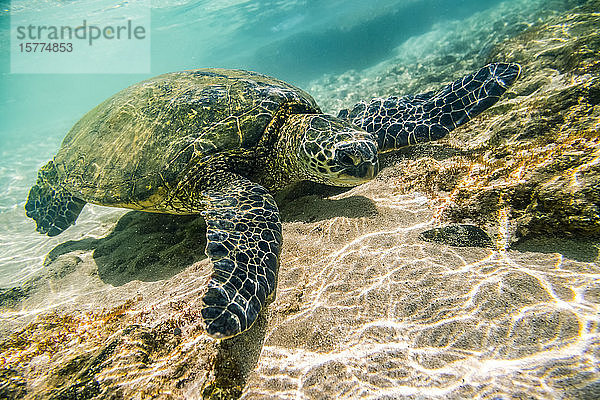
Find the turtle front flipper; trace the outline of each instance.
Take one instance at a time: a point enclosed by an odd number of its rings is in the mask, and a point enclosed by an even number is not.
[[[69,192],[60,186],[55,167],[53,161],[50,161],[40,169],[36,183],[30,190],[25,208],[27,216],[35,220],[37,225],[36,231],[51,236],[55,236],[61,233],[74,223],[82,210],[86,202],[74,196]]]
[[[278,261],[282,240],[282,230],[277,206],[272,196],[263,187],[237,175],[225,173],[212,179],[211,189],[201,193],[205,209],[203,215],[207,224],[207,242],[206,253],[212,262],[214,270],[208,285],[208,290],[203,298],[204,305],[201,312],[205,323],[207,333],[216,338],[228,338],[247,330],[254,323],[269,297],[275,290]]]
[[[376,136],[380,152],[390,151],[412,144],[440,139],[457,127],[465,123],[497,102],[500,97],[517,78],[520,72],[520,65],[512,63],[493,63],[448,85],[438,92],[431,92],[414,96],[379,98],[372,99],[369,103],[365,102],[357,103],[351,111],[341,110],[338,117],[345,118]]]

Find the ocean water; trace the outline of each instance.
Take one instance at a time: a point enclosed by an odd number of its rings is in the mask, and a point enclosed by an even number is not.
[[[29,187],[35,180],[36,170],[54,155],[67,131],[83,114],[105,99],[128,85],[164,72],[204,67],[243,68],[269,74],[306,89],[324,75],[341,74],[349,70],[362,70],[390,59],[404,42],[427,33],[499,5],[501,1],[387,0],[370,2],[356,1],[319,1],[265,2],[235,1],[222,2],[200,1],[153,1],[151,12],[151,74],[19,74],[10,72],[9,34],[10,6],[4,5],[0,15],[2,19],[1,89],[0,126],[0,213],[5,229],[0,237],[2,268],[0,272],[0,286],[9,286],[24,279],[37,269],[44,252],[60,241],[43,239],[32,233],[32,222],[23,217],[23,208]],[[63,13],[64,3],[55,1],[31,2],[15,9],[14,14],[28,13],[50,17]],[[90,2],[77,8],[81,19],[98,13],[104,3],[99,0]],[[35,254],[25,254],[21,245],[25,243],[27,248],[35,247]],[[320,94],[325,110],[330,100],[326,94]],[[425,50],[414,49],[419,54],[426,54]],[[532,1],[539,8],[543,3]],[[436,37],[427,39],[435,43]]]
[[[143,347],[155,364],[143,370],[125,355],[93,379],[131,394],[154,393],[160,398],[209,398],[227,378],[202,378],[185,354],[210,360],[229,356],[238,363],[245,345],[252,356],[229,378],[247,389],[222,398],[579,398],[599,398],[600,282],[597,252],[572,261],[571,252],[558,249],[511,253],[506,243],[512,227],[500,210],[494,239],[501,244],[496,250],[429,247],[415,240],[419,232],[434,226],[437,204],[422,193],[397,193],[394,188],[399,171],[392,166],[379,181],[324,200],[310,193],[283,206],[285,246],[282,254],[280,284],[271,315],[251,335],[222,351],[181,323],[182,342],[158,355]],[[86,205],[76,225],[53,239],[36,233],[34,222],[25,216],[24,205],[39,168],[55,155],[67,130],[87,111],[128,85],[165,72],[204,67],[243,68],[274,76],[310,92],[325,111],[331,113],[372,97],[423,93],[482,67],[498,45],[586,1],[500,0],[354,0],[228,1],[152,0],[149,73],[26,74],[10,72],[10,18],[34,15],[57,19],[74,4],[81,20],[102,12],[103,7],[128,7],[128,2],[43,0],[20,3],[18,8],[2,1],[0,13],[0,289],[33,288],[15,303],[0,304],[0,332],[7,337],[50,315],[71,315],[60,338],[72,340],[74,351],[55,346],[57,357],[39,352],[28,356],[22,346],[2,344],[0,367],[12,372],[0,376],[0,397],[32,396],[38,389],[44,399],[69,386],[47,378],[77,357],[105,348],[100,339],[123,333],[123,325],[97,321],[101,312],[127,304],[132,326],[158,330],[174,322],[168,319],[174,297],[195,305],[193,294],[202,289],[202,260],[176,256],[172,259],[184,263],[171,271],[129,272],[127,264],[144,260],[120,254],[141,252],[168,239],[158,233],[119,247],[115,225],[127,225],[125,232],[156,232],[158,221],[127,215],[125,210]],[[111,234],[102,249],[110,248],[121,271],[113,273],[89,251]],[[171,389],[174,373],[168,367],[183,360],[191,367],[177,391]],[[124,355],[142,339],[125,332],[121,351]],[[188,238],[175,235],[168,248],[189,248]],[[69,255],[60,245],[68,241],[83,244]],[[67,254],[58,265],[47,253]],[[197,350],[203,344],[215,354]],[[45,278],[52,282],[39,289]],[[548,40],[548,49],[558,42]]]
[[[376,66],[397,56],[398,51],[411,53],[399,54],[402,59],[413,62],[436,51],[446,30],[456,30],[461,21],[475,14],[493,10],[503,4],[505,9],[522,7],[529,12],[527,24],[535,23],[535,13],[544,11],[544,1],[501,2],[497,1],[382,0],[374,2],[346,1],[249,2],[245,1],[217,2],[153,1],[151,13],[152,23],[151,74],[14,74],[10,72],[9,49],[10,8],[6,3],[0,13],[2,20],[1,88],[0,127],[0,214],[5,228],[0,238],[1,249],[15,249],[0,253],[3,266],[0,272],[0,285],[9,286],[23,279],[38,267],[43,254],[25,254],[20,245],[48,248],[58,242],[37,237],[32,232],[32,222],[23,217],[23,208],[29,187],[35,180],[36,170],[54,155],[67,131],[83,114],[120,89],[151,76],[170,71],[203,67],[243,68],[269,74],[311,91],[325,110],[334,113],[343,106],[348,107],[358,100],[356,94],[343,103],[340,95],[329,96],[310,85],[322,77]],[[15,13],[61,14],[62,2],[42,1],[16,9]],[[94,1],[80,9],[82,19],[87,16],[86,8],[95,13],[103,1]]]

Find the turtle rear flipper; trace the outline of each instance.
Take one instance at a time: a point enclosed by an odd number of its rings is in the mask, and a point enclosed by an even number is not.
[[[204,305],[201,311],[207,333],[213,337],[221,339],[231,337],[248,329],[256,320],[259,313],[275,290],[278,261],[282,240],[282,230],[277,206],[272,196],[263,187],[235,174],[223,173],[214,176],[209,189],[199,194],[204,210],[202,214],[207,222],[207,242],[206,253],[212,262],[214,270],[202,301]]]
[[[35,220],[37,225],[36,231],[51,236],[56,236],[74,224],[86,202],[72,195],[72,194],[60,187],[53,161],[50,161],[40,169],[36,183],[30,190],[25,208],[27,216]]]
[[[440,139],[457,127],[465,123],[497,102],[500,97],[517,78],[520,72],[520,65],[512,63],[493,63],[448,85],[438,92],[430,92],[413,96],[381,98],[372,99],[369,103],[363,102],[356,104],[351,111],[345,110],[340,111],[339,117],[345,118],[376,136],[380,152],[395,150],[403,146]]]

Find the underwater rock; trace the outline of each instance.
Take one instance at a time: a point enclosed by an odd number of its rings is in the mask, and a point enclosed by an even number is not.
[[[435,228],[422,232],[418,237],[423,240],[445,244],[452,246],[463,247],[493,247],[493,241],[486,232],[477,226],[465,224],[460,225],[450,225],[443,227]]]
[[[275,300],[247,333],[221,342],[206,337],[199,324],[200,300],[211,270],[202,255],[204,228],[201,218],[165,216],[132,212],[124,215],[105,239],[86,237],[60,245],[49,254],[45,268],[21,287],[2,292],[3,307],[0,320],[0,397],[12,399],[59,398],[261,399],[266,398],[413,398],[436,399],[487,398],[595,398],[598,391],[600,342],[598,311],[600,303],[600,268],[596,252],[569,246],[570,252],[562,253],[559,245],[543,242],[539,233],[571,232],[578,235],[596,232],[598,136],[598,63],[587,49],[595,49],[597,1],[562,16],[551,15],[516,38],[495,47],[492,57],[521,62],[524,72],[511,95],[443,141],[411,148],[384,160],[386,166],[375,180],[345,192],[328,192],[322,187],[309,195],[295,191],[292,201],[281,201],[284,241]],[[420,240],[419,235],[448,219],[460,222],[471,220],[492,234],[493,248],[443,246]],[[508,243],[512,230],[525,237],[538,236],[529,247],[509,248]],[[562,56],[536,56],[551,43]],[[451,80],[444,71],[430,75],[421,75]],[[453,67],[441,62],[431,66],[446,70]],[[398,75],[380,77],[383,83]]]
[[[26,392],[26,383],[24,379],[14,370],[10,368],[0,368],[0,397],[7,399],[16,399],[23,398]]]
[[[564,2],[570,4],[585,3],[563,14],[548,14],[516,36],[490,47],[486,60],[470,52],[462,59],[466,64],[497,61],[516,62],[522,66],[521,76],[500,102],[441,141],[407,148],[382,160],[385,165],[400,165],[403,172],[394,184],[399,193],[421,192],[427,194],[437,209],[436,215],[440,224],[449,222],[476,224],[495,234],[501,226],[507,245],[539,235],[600,239],[600,122],[600,37],[598,33],[600,2],[593,0],[585,2]],[[387,77],[369,77],[363,78],[363,84],[375,93],[391,91]],[[410,88],[412,94],[429,88],[427,80],[436,81],[439,77],[435,64],[429,64],[428,71],[423,73],[420,86]]]
[[[17,305],[22,299],[27,297],[27,290],[21,287],[15,287],[11,288],[0,288],[0,307],[4,308],[11,308]]]
[[[496,220],[498,213],[505,213],[514,226],[517,239],[540,235],[565,235],[585,237],[600,237],[600,166],[598,162],[600,154],[600,109],[598,95],[600,91],[600,36],[597,29],[600,19],[597,13],[600,2],[592,1],[562,16],[556,16],[497,46],[488,59],[510,61],[521,63],[524,72],[513,88],[514,97],[499,104],[483,117],[457,135],[456,141],[464,141],[465,146],[473,152],[467,176],[453,188],[452,198],[444,212],[452,221],[466,218]]]

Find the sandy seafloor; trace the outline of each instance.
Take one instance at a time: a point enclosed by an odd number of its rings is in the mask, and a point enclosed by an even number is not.
[[[73,228],[53,239],[39,235],[24,214],[24,200],[37,168],[53,154],[61,140],[49,132],[68,129],[65,123],[39,127],[39,141],[15,144],[0,150],[0,284],[4,288],[1,313],[0,393],[11,398],[65,398],[76,393],[82,398],[268,398],[303,399],[370,398],[374,399],[549,398],[600,399],[600,270],[598,252],[580,254],[544,248],[543,252],[510,249],[511,224],[508,215],[499,210],[495,223],[487,224],[496,248],[455,247],[419,240],[419,233],[440,224],[439,201],[427,193],[401,191],[403,165],[391,163],[374,181],[337,195],[322,189],[281,203],[284,240],[276,299],[249,334],[220,344],[208,338],[197,328],[198,301],[210,269],[203,256],[202,221],[187,217],[161,217],[102,207],[87,205]],[[323,77],[306,86],[324,109],[331,112],[371,96],[427,91],[482,66],[493,46],[582,2],[513,1],[463,21],[442,24],[398,47],[394,57],[365,70]]]

